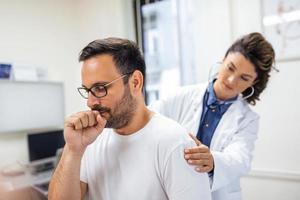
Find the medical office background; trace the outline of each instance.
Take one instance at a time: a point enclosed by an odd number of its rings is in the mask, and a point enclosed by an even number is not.
[[[0,125],[9,127],[0,132],[0,169],[19,163],[29,162],[27,137],[28,131],[14,131],[14,127],[22,127],[22,122],[16,120],[18,114],[30,118],[32,113],[25,107],[31,102],[42,108],[47,104],[52,105],[56,113],[51,116],[51,110],[40,109],[40,114],[47,117],[51,123],[62,127],[64,117],[72,113],[87,109],[85,102],[77,92],[76,88],[81,85],[80,76],[80,65],[77,60],[79,52],[87,43],[98,38],[111,37],[122,37],[137,41],[143,49],[147,65],[147,103],[175,91],[178,86],[208,81],[211,67],[217,62],[222,60],[226,50],[233,41],[244,34],[255,31],[264,33],[276,48],[277,57],[276,66],[280,73],[274,71],[267,89],[261,97],[261,101],[253,108],[262,116],[251,173],[242,179],[242,193],[245,200],[258,199],[300,199],[300,122],[300,110],[297,102],[300,97],[298,85],[300,70],[300,0],[253,0],[249,1],[239,0],[166,0],[162,1],[122,0],[30,0],[26,1],[8,0],[0,0],[0,63],[12,64],[15,69],[15,80],[9,80],[10,83],[19,83],[19,90],[27,84],[32,85],[32,96],[27,97],[25,93],[14,96],[14,85],[11,90],[1,90],[1,85],[6,84],[8,80],[0,82],[0,98],[11,96],[11,105],[6,105],[6,117],[0,109]],[[60,88],[56,99],[44,98],[43,102],[36,102],[40,98],[39,91],[36,86],[44,83],[58,84]],[[278,17],[278,7],[285,16],[295,14],[281,22]],[[40,128],[43,124],[38,120],[31,126]]]

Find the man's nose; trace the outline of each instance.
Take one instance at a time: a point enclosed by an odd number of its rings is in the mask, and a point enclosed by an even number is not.
[[[101,105],[101,98],[98,98],[94,96],[90,91],[88,94],[87,106],[91,108],[92,108],[96,105]]]

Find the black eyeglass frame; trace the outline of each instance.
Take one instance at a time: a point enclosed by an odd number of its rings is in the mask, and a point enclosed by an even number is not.
[[[98,84],[94,85],[90,88],[82,87],[78,87],[77,89],[79,93],[84,99],[88,99],[88,95],[91,91],[91,93],[94,97],[99,98],[105,97],[108,93],[108,89],[110,85],[111,85],[119,80],[120,80],[126,77],[127,76],[132,74],[134,72],[128,72],[130,73],[126,73],[115,79],[110,82],[103,85],[102,84]],[[96,95],[94,91],[93,93],[93,89],[97,87],[101,89],[104,89],[105,93],[102,94],[104,95],[98,96]],[[81,90],[84,90],[84,93],[81,92]],[[83,94],[87,94],[87,96],[86,96]]]

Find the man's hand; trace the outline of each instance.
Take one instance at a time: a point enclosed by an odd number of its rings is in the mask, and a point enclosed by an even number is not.
[[[214,166],[214,162],[213,157],[208,147],[200,142],[194,135],[190,134],[189,134],[195,142],[197,146],[192,148],[187,149],[186,148],[184,152],[185,154],[185,158],[189,164],[194,165],[196,166],[195,170],[199,172],[210,172],[213,170]]]
[[[57,167],[56,168],[51,180],[49,187],[48,200],[82,199],[86,192],[87,185],[80,182],[80,172],[81,160],[84,152],[87,146],[96,140],[96,139],[103,130],[107,121],[103,118],[102,118],[98,111],[82,111],[84,112],[79,112],[70,116],[65,119],[64,128],[64,136],[66,143],[63,152],[62,156]]]
[[[103,118],[102,118],[98,111],[82,111],[84,112],[79,112],[70,116],[65,119],[64,128],[64,135],[66,143],[71,151],[83,153],[86,147],[90,144],[95,141],[98,136],[103,130],[107,121]]]

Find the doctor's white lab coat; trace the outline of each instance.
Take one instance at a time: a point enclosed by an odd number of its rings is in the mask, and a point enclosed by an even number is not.
[[[224,114],[219,123],[213,135],[210,147],[214,160],[214,172],[211,180],[212,200],[237,200],[241,198],[240,178],[248,172],[250,168],[255,141],[257,136],[259,116],[251,110],[247,102],[240,97],[235,101]],[[178,122],[190,132],[196,135],[198,130],[202,111],[203,97],[207,88],[208,84],[198,84],[200,85],[187,86],[178,90],[175,95],[153,103],[149,108],[166,116]]]

